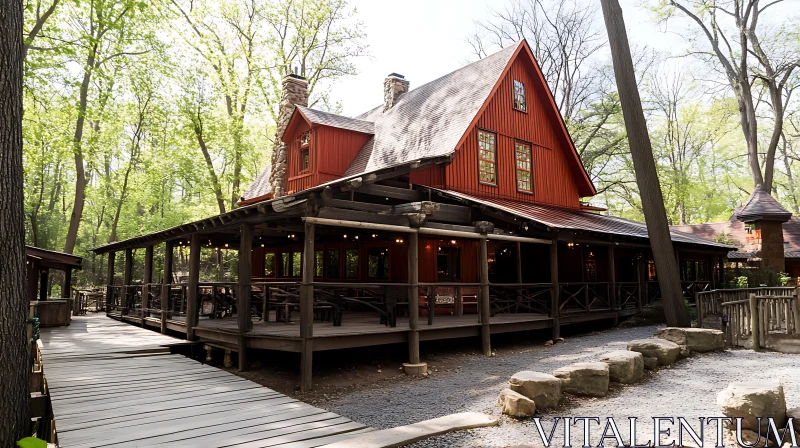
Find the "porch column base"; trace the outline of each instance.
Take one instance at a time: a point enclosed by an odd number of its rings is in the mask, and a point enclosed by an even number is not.
[[[481,333],[482,351],[485,356],[492,356],[491,346],[490,327],[488,323],[481,326]]]
[[[403,369],[405,374],[411,376],[423,376],[427,374],[427,363],[422,362],[420,363],[403,363]]]

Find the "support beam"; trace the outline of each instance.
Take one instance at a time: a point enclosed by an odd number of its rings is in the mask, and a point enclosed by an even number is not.
[[[707,264],[706,275],[710,282],[710,290],[716,290],[717,283],[714,266],[714,256],[708,254],[707,259]]]
[[[44,301],[48,300],[49,290],[49,268],[41,268],[38,273],[39,277],[39,300]]]
[[[411,233],[408,238],[408,270],[409,288],[408,293],[409,315],[409,335],[408,339],[409,349],[409,364],[420,364],[419,335],[419,254],[418,249],[419,245],[418,241],[419,237],[417,233]]]
[[[560,315],[560,293],[558,269],[558,250],[557,237],[554,235],[553,243],[550,247],[550,263],[551,285],[551,315],[553,327],[552,328],[552,337],[553,341],[557,340],[560,336],[560,323],[559,319]]]
[[[167,311],[169,308],[169,299],[171,288],[173,269],[173,255],[174,253],[172,241],[167,241],[165,244],[163,277],[162,284],[160,304],[161,304],[160,327],[162,335],[167,333]]]
[[[143,277],[142,300],[142,312],[141,319],[142,317],[141,325],[145,327],[145,318],[150,314],[146,311],[150,306],[149,300],[150,290],[150,285],[152,282],[153,261],[154,249],[154,245],[149,245],[145,247],[144,272]]]
[[[488,244],[486,238],[479,240],[480,248],[480,261],[479,259],[481,288],[480,299],[480,313],[481,333],[482,351],[485,356],[491,356],[490,319],[490,298],[489,289],[488,266]]]
[[[620,310],[619,298],[617,297],[616,284],[615,254],[615,247],[612,245],[608,247],[608,271],[609,293],[609,300],[611,308],[615,310]]]
[[[72,268],[68,267],[64,269],[64,276],[62,284],[62,298],[71,298],[72,274]]]
[[[39,275],[39,265],[38,261],[33,261],[27,264],[27,297],[29,301],[33,301],[37,300],[38,289]]]
[[[252,254],[253,238],[253,224],[249,223],[243,223],[241,227],[241,235],[239,248],[238,271],[238,282],[239,280],[237,299],[238,343],[238,367],[239,371],[243,371],[247,369],[248,363],[247,344],[246,333],[252,329],[252,323],[250,313],[251,279]]]
[[[108,253],[107,263],[106,282],[107,285],[106,290],[106,302],[105,306],[107,315],[110,310],[109,302],[113,295],[113,291],[115,272],[115,264],[116,252],[112,251]]]
[[[637,312],[640,313],[642,312],[644,303],[648,300],[647,277],[645,270],[645,259],[640,253],[637,257],[637,266],[636,271],[639,284],[639,299],[637,307]]]
[[[197,324],[199,319],[198,286],[199,282],[199,269],[201,245],[200,244],[200,235],[196,233],[191,235],[189,261],[189,272],[187,290],[187,299],[185,323],[186,333],[187,340],[195,340],[194,332],[194,328]]]
[[[306,221],[305,226],[305,233],[304,250],[302,260],[302,282],[300,296],[300,325],[301,347],[301,392],[310,391],[313,385],[312,378],[313,336],[313,286],[314,264],[315,257],[314,250],[315,227],[312,222]]]
[[[521,246],[521,242],[517,240],[516,245],[516,255],[517,261],[516,265],[517,271],[517,282],[519,283],[523,283],[522,271],[522,267]]]
[[[133,257],[133,248],[129,248],[125,250],[125,254],[123,278],[123,285],[125,285],[123,299],[122,310],[121,315],[128,315],[129,311],[130,301],[133,293],[130,287],[132,281]]]
[[[720,254],[719,259],[719,283],[723,289],[725,286],[725,269],[724,262],[726,257]]]

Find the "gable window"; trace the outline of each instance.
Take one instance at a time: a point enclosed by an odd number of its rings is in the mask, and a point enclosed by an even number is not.
[[[479,130],[478,133],[479,182],[485,184],[496,185],[496,134],[485,131]]]
[[[516,174],[518,191],[527,192],[532,193],[532,168],[531,145],[517,141],[515,145]]]
[[[299,141],[300,153],[300,157],[301,171],[307,171],[309,168],[309,163],[310,135],[310,131],[301,134]]]
[[[521,81],[513,80],[513,105],[514,109],[524,112],[527,112],[527,105],[526,101],[525,86]]]

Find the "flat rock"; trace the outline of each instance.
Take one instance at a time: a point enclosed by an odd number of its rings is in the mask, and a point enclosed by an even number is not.
[[[604,362],[582,362],[565,366],[554,371],[553,375],[562,380],[562,391],[576,395],[597,396],[601,397],[606,395],[608,391],[609,379],[609,365]]]
[[[658,359],[653,357],[649,357],[645,356],[644,358],[643,356],[643,361],[645,370],[655,370],[659,367]]]
[[[384,448],[405,446],[414,442],[458,430],[463,430],[496,425],[498,420],[485,414],[474,412],[466,412],[446,416],[398,427],[358,434],[351,437],[343,437],[337,442],[326,444],[323,448],[347,448],[356,446],[362,448]]]
[[[500,394],[498,400],[502,413],[514,417],[520,418],[533,416],[536,410],[536,405],[534,401],[523,395],[510,389],[504,389]]]
[[[698,353],[716,351],[724,351],[725,344],[723,332],[715,329],[699,328],[687,328],[668,327],[657,330],[657,337],[663,339],[673,342],[679,345],[684,345],[688,348],[690,352]]]
[[[734,418],[742,417],[742,428],[758,431],[759,427],[757,417],[762,417],[761,431],[765,434],[768,425],[767,418],[772,416],[777,427],[781,428],[785,427],[787,413],[784,392],[781,383],[776,380],[765,380],[761,381],[729,383],[728,387],[720,392],[717,397],[717,403],[723,415]]]
[[[659,365],[664,366],[673,364],[680,354],[680,346],[668,340],[657,338],[635,340],[628,343],[627,349],[633,351],[641,353],[646,357],[657,358]]]
[[[560,379],[552,375],[544,373],[531,371],[520,371],[513,375],[509,381],[509,388],[514,391],[521,394],[535,402],[538,409],[551,409],[557,407],[561,398],[562,383]]]
[[[600,361],[608,364],[609,370],[609,380],[613,382],[617,382],[625,384],[635,383],[641,379],[644,373],[644,356],[638,352],[623,350],[616,350],[601,356]]]

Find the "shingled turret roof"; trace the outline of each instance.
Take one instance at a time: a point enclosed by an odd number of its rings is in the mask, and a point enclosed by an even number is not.
[[[786,222],[791,218],[792,214],[788,211],[761,186],[759,184],[755,189],[747,201],[738,212],[737,218],[743,222],[750,222],[764,220]]]

